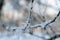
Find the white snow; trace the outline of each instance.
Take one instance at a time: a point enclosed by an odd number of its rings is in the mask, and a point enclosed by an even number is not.
[[[0,40],[45,40],[43,38],[39,38],[34,36],[27,33],[15,33],[17,32],[13,33],[9,33],[11,32],[7,33],[7,31],[5,34],[4,32],[1,36],[0,34]]]

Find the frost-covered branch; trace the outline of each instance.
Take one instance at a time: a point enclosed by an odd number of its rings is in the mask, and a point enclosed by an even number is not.
[[[60,14],[60,10],[59,12],[55,18],[51,21],[46,24],[44,28],[45,28],[50,24],[56,21],[56,20],[59,16]]]
[[[31,16],[32,11],[33,7],[33,4],[34,0],[31,0],[31,6],[28,19],[27,18],[27,23],[26,23],[24,31],[28,28],[26,27],[30,27],[30,22],[32,17]]]
[[[47,26],[52,23],[56,21],[56,20],[59,16],[60,14],[60,10],[59,12],[55,18],[51,21],[45,25],[44,29],[46,29]],[[55,33],[55,36],[52,37],[48,40],[52,40],[57,38],[60,37],[60,33],[59,35]],[[51,30],[53,29],[51,28],[50,26]]]
[[[52,20],[48,21],[50,20],[45,20],[47,21],[40,23],[42,24],[38,24],[30,27],[33,27],[31,28],[37,27],[41,27],[42,25],[45,30],[47,26],[52,23],[56,21],[55,20],[59,17],[60,13],[60,10],[59,12],[55,18],[51,21]]]

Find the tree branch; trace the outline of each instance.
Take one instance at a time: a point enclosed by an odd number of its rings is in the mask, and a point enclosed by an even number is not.
[[[34,0],[32,0],[31,3],[32,3],[31,6],[28,19],[27,20],[26,26],[25,25],[24,32],[27,28],[28,27],[30,27],[30,22],[32,17],[31,16],[32,11],[33,7],[33,4]]]
[[[60,14],[60,10],[59,12],[55,18],[51,21],[45,25],[44,29],[46,29],[47,26],[52,23],[56,21],[56,20],[59,16]]]

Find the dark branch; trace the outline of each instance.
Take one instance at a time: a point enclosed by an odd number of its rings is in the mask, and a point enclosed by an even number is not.
[[[0,0],[0,9],[1,11],[4,1],[4,0]]]
[[[4,0],[0,0],[0,16],[1,18],[1,13],[2,7],[4,3]]]
[[[60,14],[60,10],[59,12],[55,18],[50,22],[45,25],[44,29],[46,29],[47,26],[52,23],[56,21],[56,20],[59,16]]]
[[[54,36],[47,40],[55,40],[55,39],[60,37],[60,35],[56,35]]]

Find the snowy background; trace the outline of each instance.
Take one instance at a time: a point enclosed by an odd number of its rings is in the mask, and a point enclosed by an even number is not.
[[[0,40],[60,40],[59,36],[60,38],[60,16],[57,14],[60,14],[59,10],[60,12],[60,0],[33,0],[35,1],[31,0],[4,0],[4,4],[1,11],[0,12],[2,15],[0,19]],[[50,22],[55,18],[56,17],[55,21],[54,22]]]

